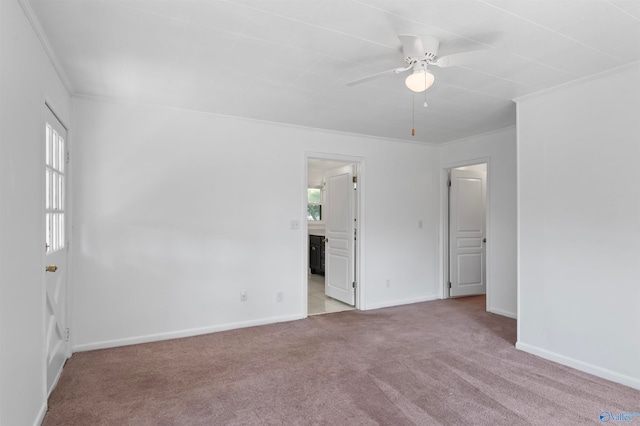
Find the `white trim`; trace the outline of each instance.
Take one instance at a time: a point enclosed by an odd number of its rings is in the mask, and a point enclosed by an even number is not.
[[[300,279],[303,284],[301,287],[302,308],[303,318],[308,318],[308,284],[309,264],[309,255],[307,252],[309,249],[309,229],[307,217],[307,208],[306,204],[308,201],[308,154],[303,152],[303,176],[302,180],[303,204],[301,217],[303,217],[301,229],[301,246],[303,254],[303,262],[302,271]]]
[[[300,125],[296,124],[272,121],[213,112],[148,102],[134,100],[72,92],[75,98],[87,100],[120,104],[130,104],[158,108],[165,108],[173,110],[204,114],[206,115],[252,122],[270,124],[281,127],[309,130],[332,134],[365,138],[378,141],[390,141],[400,143],[405,143],[415,145],[438,147],[465,141],[501,132],[509,129],[515,127],[515,123],[496,129],[490,130],[456,139],[445,140],[440,142],[435,142],[423,140],[407,139],[401,139],[361,133],[348,132],[323,128]]]
[[[214,116],[218,117],[258,123],[269,124],[281,127],[315,131],[332,134],[370,139],[376,141],[405,143],[409,144],[425,146],[425,145],[436,147],[441,145],[441,143],[393,138],[361,133],[355,133],[307,126],[288,123],[271,121],[239,116],[218,113],[154,103],[103,96],[91,95],[79,93],[73,93],[74,98],[100,102],[105,102],[119,104],[126,104],[167,109],[186,112],[203,114],[209,116]]]
[[[516,335],[518,340],[522,337],[520,316],[522,312],[521,294],[521,261],[520,257],[521,249],[521,211],[520,207],[521,203],[521,187],[520,156],[520,126],[516,124],[516,210],[516,304],[517,314]],[[520,104],[516,103],[516,123],[519,123]]]
[[[449,209],[448,204],[449,191],[448,187],[449,173],[452,167],[441,167],[439,189],[440,187],[440,232],[441,234],[439,247],[440,259],[439,274],[441,286],[441,298],[446,300],[449,296],[448,287],[449,270],[448,265],[449,242],[448,233],[449,226],[448,213]]]
[[[62,119],[56,111],[56,108],[53,106],[51,101],[45,96],[45,99],[44,104],[58,121],[65,130],[67,132],[69,131],[69,126],[66,121]],[[68,138],[68,134],[67,133],[67,138]]]
[[[47,285],[45,267],[40,267],[41,281],[41,296],[40,307],[42,315],[41,323],[42,331],[41,366],[42,370],[41,381],[42,394],[44,398],[43,405],[44,412],[40,413],[43,419],[48,408],[47,403],[49,395],[49,389],[47,388],[48,370],[47,321]],[[39,198],[40,212],[40,235],[43,246],[46,241],[45,209],[46,205],[45,194],[46,189],[44,184],[46,173],[46,148],[42,142],[46,137],[45,123],[47,122],[47,105],[41,105],[40,111],[38,151],[40,155],[38,160],[39,166],[39,172],[38,176],[40,184]],[[46,250],[41,250],[41,261],[40,265],[46,265]]]
[[[48,407],[47,400],[45,400],[39,411],[33,424],[35,426],[41,426],[44,420],[45,415],[48,410]]]
[[[496,129],[483,132],[466,137],[458,139],[452,140],[437,144],[432,144],[436,146],[442,147],[459,143],[462,143],[474,140],[478,138],[489,136],[496,134],[501,133],[507,130],[515,128],[516,124],[515,123],[504,127]]]
[[[506,311],[499,309],[493,308],[488,306],[487,308],[487,312],[503,316],[517,320],[517,314],[512,312]]]
[[[636,378],[619,373],[562,355],[557,353],[518,341],[515,345],[517,349],[566,366],[618,383],[640,390],[640,380]]]
[[[66,186],[65,191],[65,208],[66,222],[65,227],[66,238],[65,245],[67,250],[66,265],[67,270],[66,313],[66,328],[69,329],[69,339],[66,343],[67,353],[67,360],[73,355],[72,347],[73,331],[72,325],[73,313],[73,289],[74,251],[75,247],[73,231],[73,203],[74,199],[73,192],[73,180],[74,174],[73,170],[74,164],[73,140],[74,138],[73,129],[67,127],[66,142],[66,148],[69,160],[65,165]]]
[[[386,301],[367,305],[366,310],[372,310],[392,307],[411,304],[417,303],[428,302],[443,299],[438,295],[428,295],[430,296],[416,297],[417,298],[398,299],[390,301]]]
[[[640,60],[609,69],[590,75],[573,80],[532,93],[512,99],[517,103],[554,92],[561,89],[568,88],[591,81],[595,80],[627,70],[627,68],[632,68],[640,64]]]
[[[254,320],[223,324],[215,326],[196,328],[170,332],[144,335],[122,339],[108,340],[91,343],[77,345],[73,347],[73,352],[78,352],[109,348],[174,339],[195,336],[229,330],[270,324],[298,320],[306,317],[298,314],[283,316],[266,318]]]
[[[39,40],[59,77],[69,93],[73,93],[73,87],[69,79],[60,62],[54,52],[36,15],[31,6],[29,0],[18,0],[18,1]]]
[[[61,369],[58,371],[56,376],[53,382],[50,390],[46,389],[46,380],[47,378],[45,374],[45,388],[47,392],[46,394],[48,399],[51,394],[56,387],[64,369],[64,363]],[[70,343],[66,342],[67,350],[69,350],[69,344]],[[67,357],[68,361],[69,357]],[[45,363],[46,365],[46,360]],[[65,363],[66,365],[66,360]]]

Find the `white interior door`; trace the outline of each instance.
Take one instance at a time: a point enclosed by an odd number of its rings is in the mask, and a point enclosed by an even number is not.
[[[325,178],[326,187],[325,212],[325,294],[331,297],[353,306],[355,302],[354,277],[354,249],[355,227],[355,199],[353,179],[353,165],[349,165],[326,171]]]
[[[486,206],[486,173],[481,171],[453,169],[450,176],[449,214],[450,220],[449,257],[450,269],[449,273],[450,281],[450,297],[482,294],[486,294],[485,240],[486,232],[485,228]]]
[[[67,288],[67,254],[66,221],[66,130],[48,108],[46,108],[45,139],[46,146],[45,151],[46,160],[45,171],[45,251],[46,319],[46,342],[47,390],[49,394],[57,381],[68,355],[66,316]]]

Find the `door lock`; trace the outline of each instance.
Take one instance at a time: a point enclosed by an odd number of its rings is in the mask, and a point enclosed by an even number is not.
[[[45,271],[48,272],[56,272],[58,268],[57,265],[48,265],[45,267]]]

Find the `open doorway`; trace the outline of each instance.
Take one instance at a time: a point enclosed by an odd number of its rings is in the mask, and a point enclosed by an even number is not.
[[[483,303],[486,308],[487,281],[486,276],[487,214],[487,162],[446,169],[447,179],[446,228],[447,232],[444,256],[446,260],[445,265],[445,287],[443,292],[445,297],[463,297],[474,296],[483,298]]]
[[[307,195],[306,205],[307,223],[307,240],[305,258],[307,277],[306,286],[307,316],[350,310],[357,307],[358,247],[357,237],[359,218],[358,176],[360,163],[356,160],[340,157],[307,156],[307,175],[306,183]]]

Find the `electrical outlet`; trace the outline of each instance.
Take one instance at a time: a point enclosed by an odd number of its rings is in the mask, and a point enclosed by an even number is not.
[[[391,283],[390,279],[387,279],[386,282],[386,287],[389,288],[391,287]]]
[[[246,302],[248,299],[247,293],[248,292],[244,291],[240,293],[240,301],[242,302]]]
[[[300,222],[297,220],[291,220],[290,225],[290,229],[293,230],[298,230],[300,227]]]
[[[423,222],[424,221],[420,220],[418,222],[418,228],[421,229],[423,228]]]
[[[283,292],[279,291],[281,292],[277,292],[276,297],[277,302],[282,302],[283,300]]]

